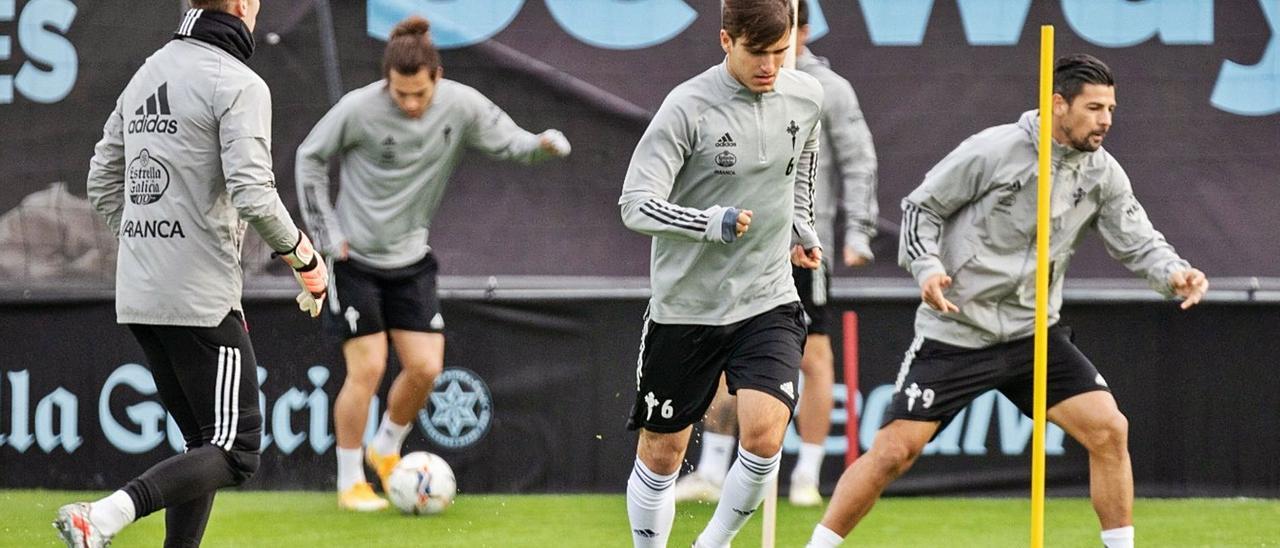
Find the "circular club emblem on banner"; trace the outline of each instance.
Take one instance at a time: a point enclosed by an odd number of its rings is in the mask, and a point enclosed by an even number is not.
[[[128,195],[131,202],[140,205],[147,205],[159,201],[170,184],[170,175],[166,167],[157,159],[152,157],[147,149],[142,149],[137,157],[130,161],[127,170],[127,177]]]
[[[462,449],[475,444],[489,431],[492,415],[492,402],[490,393],[486,385],[476,373],[462,368],[447,368],[437,378],[427,404],[418,414],[419,424],[427,437],[440,446],[452,449]]]

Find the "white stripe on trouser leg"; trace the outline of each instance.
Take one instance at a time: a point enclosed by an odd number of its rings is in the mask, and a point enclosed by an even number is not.
[[[230,395],[230,419],[227,430],[228,433],[223,446],[224,450],[230,451],[234,443],[238,433],[239,392],[238,388],[241,378],[241,354],[238,348],[232,348],[233,362],[233,375],[229,375],[231,381],[229,385]]]
[[[219,352],[214,394],[214,409],[215,413],[214,422],[214,433],[212,439],[212,443],[217,444],[222,434],[223,425],[223,417],[221,413],[222,407],[222,389],[221,389],[226,371],[227,353],[228,348],[219,346]]]
[[[894,392],[896,393],[901,391],[906,378],[908,374],[916,353],[922,345],[924,338],[920,335],[916,335],[911,344],[906,352],[895,382]]]
[[[234,424],[232,414],[232,403],[234,388],[238,374],[238,349],[230,347],[220,347],[220,358],[225,355],[225,358],[221,359],[215,394],[215,434],[212,440],[213,445],[227,449],[230,445],[229,440],[233,437]]]
[[[636,370],[636,381],[637,391],[640,390],[644,357],[645,343],[649,327],[649,310],[647,307],[643,317],[642,331]]]
[[[234,358],[231,348],[226,347],[227,356],[226,363],[226,372],[223,376],[219,384],[218,389],[220,395],[219,400],[220,404],[217,411],[221,419],[222,427],[220,436],[215,439],[213,445],[221,447],[227,435],[229,428],[228,420],[230,415],[229,411],[230,395],[228,388],[233,371],[234,363]]]

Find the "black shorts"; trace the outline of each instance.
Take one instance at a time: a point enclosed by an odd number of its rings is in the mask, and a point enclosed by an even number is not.
[[[939,433],[973,399],[991,389],[998,390],[1028,416],[1033,414],[1033,336],[980,349],[962,348],[927,339],[917,339],[907,353],[899,374],[891,404],[886,414],[885,425],[896,419],[941,422]],[[1092,363],[1074,346],[1071,328],[1064,326],[1049,327],[1047,398],[1047,409],[1075,395],[1098,390],[1109,390],[1103,378]]]
[[[795,302],[785,304],[753,317],[724,326],[661,324],[646,319],[637,370],[637,395],[627,427],[631,430],[641,428],[660,433],[677,432],[694,423],[701,421],[717,390],[721,373],[725,374],[730,394],[746,387],[773,395],[794,411],[799,370],[805,337],[802,306]]]
[[[827,305],[830,295],[830,269],[825,258],[817,269],[807,269],[793,265],[793,276],[804,310],[807,333],[811,335],[829,335],[830,313]]]
[[[206,445],[214,445],[229,451],[259,452],[262,430],[256,360],[241,314],[233,311],[226,316],[218,326],[209,328],[134,324],[128,326],[141,346],[153,376],[160,399],[181,430],[189,450]]]
[[[346,339],[377,333],[392,329],[422,332],[443,332],[444,324],[437,292],[437,279],[438,265],[433,255],[429,254],[417,263],[402,268],[382,269],[366,265],[352,259],[335,262],[330,277],[330,284],[323,322],[327,330],[339,337]]]

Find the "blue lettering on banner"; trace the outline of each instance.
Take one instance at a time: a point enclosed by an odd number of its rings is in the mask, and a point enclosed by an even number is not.
[[[1062,12],[1069,26],[1081,39],[1102,47],[1130,47],[1155,38],[1166,45],[1209,45],[1214,43],[1214,0],[1061,0]],[[684,0],[601,0],[589,10],[577,9],[580,0],[544,0],[553,18],[569,34],[589,45],[609,49],[638,49],[659,45],[681,34],[698,15]],[[385,40],[396,23],[412,13],[420,13],[432,20],[432,33],[437,45],[445,49],[468,46],[492,37],[511,23],[524,5],[525,0],[369,0],[368,5],[368,35]],[[1215,108],[1243,116],[1263,116],[1280,112],[1280,0],[1258,0],[1272,36],[1257,65],[1245,66],[1229,60],[1223,62],[1209,103]],[[966,41],[973,46],[1016,46],[1025,28],[1032,0],[956,0]],[[859,4],[871,43],[876,46],[922,46],[934,0],[862,0]],[[36,97],[64,97],[75,77],[74,48],[58,35],[42,31],[49,42],[47,49],[62,50],[73,62],[49,74],[63,74],[66,85],[61,95],[37,92]],[[810,43],[828,33],[829,28],[820,3],[811,2]],[[0,20],[12,15],[14,0],[0,0]],[[0,103],[12,101],[12,92],[0,75]],[[31,5],[71,5],[67,0],[35,0]],[[7,37],[0,39],[0,61],[8,54]],[[63,25],[54,27],[64,31],[75,11],[73,6]]]
[[[566,32],[585,43],[605,49],[639,49],[663,43],[678,35],[697,18],[697,12],[681,0],[605,0],[594,3],[590,9],[583,9],[581,0],[546,0],[546,4],[552,16]],[[638,20],[646,23],[637,24]]]
[[[60,387],[39,401],[36,410],[35,423],[37,444],[46,453],[52,452],[55,448],[60,447],[69,454],[83,443],[78,434],[78,400],[72,393]],[[55,433],[53,416],[55,406],[59,417],[59,427]]]
[[[35,436],[31,435],[30,424],[31,420],[28,411],[30,399],[30,372],[25,370],[6,373],[11,388],[10,429],[9,435],[0,434],[0,446],[6,443],[21,453],[29,449],[34,441],[44,452],[48,453],[59,447],[68,453],[74,452],[84,441],[78,434],[78,401],[74,394],[61,387],[57,388],[38,402],[34,418]],[[54,423],[55,407],[59,420],[56,430]]]
[[[1066,21],[1079,36],[1096,45],[1113,48],[1134,46],[1157,36],[1163,44],[1176,45],[1204,45],[1213,43],[1213,0],[1166,0],[1133,2],[1128,0],[1062,0],[1062,8]]]
[[[816,0],[812,0],[809,4],[809,36],[806,43],[810,43],[826,35],[829,31],[829,26],[824,15],[820,2]]]
[[[873,45],[882,46],[916,46],[922,43],[930,13],[932,9],[933,0],[862,0],[860,4],[863,16],[867,24],[869,36]]]
[[[524,4],[524,0],[369,0],[367,6],[368,34],[375,38],[386,40],[397,23],[412,14],[422,15],[430,21],[432,39],[439,48],[446,49],[468,46],[485,40],[504,29],[516,16]]]
[[[328,394],[322,388],[330,376],[330,372],[326,367],[314,366],[308,369],[307,376],[314,388],[308,397],[307,404],[309,411],[309,435],[311,448],[318,454],[323,454],[334,442],[334,437],[328,433],[328,428],[330,415]],[[374,407],[369,415],[381,417]]]
[[[165,410],[158,402],[147,400],[126,407],[125,414],[138,430],[134,431],[120,423],[111,413],[110,400],[117,387],[125,385],[144,397],[156,394],[156,386],[149,370],[139,364],[129,363],[117,368],[108,378],[103,387],[98,402],[99,421],[104,435],[111,444],[122,451],[133,454],[145,453],[157,447],[165,437],[159,432],[159,423],[167,417]]]
[[[13,102],[13,89],[12,76],[6,75],[0,75],[0,104],[8,104]],[[16,8],[15,0],[0,0],[0,22],[8,22],[13,20]],[[6,61],[10,58],[12,50],[11,38],[7,36],[0,36],[0,62]],[[4,440],[0,438],[0,443]]]
[[[266,418],[264,415],[264,431],[261,438],[261,448],[264,450],[271,445],[273,438],[267,431]],[[259,387],[263,386],[268,376],[268,372],[265,367],[257,366],[257,381]],[[258,400],[258,409],[264,411],[267,409],[265,394],[259,389]]]
[[[307,376],[312,385],[310,394],[292,386],[280,396],[272,407],[270,426],[274,437],[264,436],[263,448],[273,442],[282,454],[292,454],[304,441],[309,439],[312,450],[317,454],[323,454],[334,444],[334,438],[329,432],[329,397],[322,387],[330,377],[330,371],[322,366],[313,366],[307,370]],[[305,409],[308,413],[308,429],[306,433],[295,432],[291,426],[293,413]],[[265,396],[260,393],[260,409],[266,409]],[[265,369],[260,368],[260,382],[265,381]]]
[[[104,383],[98,396],[99,426],[107,442],[122,452],[136,455],[152,451],[166,441],[173,451],[181,452],[186,444],[177,424],[156,399],[157,389],[150,371],[141,364],[127,363],[115,369]],[[30,371],[6,371],[9,388],[9,433],[0,433],[0,446],[8,445],[23,454],[34,444],[47,454],[59,448],[70,454],[84,443],[79,433],[79,397],[62,387],[57,387],[36,404],[33,436],[30,409]],[[324,454],[336,442],[330,431],[330,396],[323,388],[330,376],[329,368],[316,365],[306,371],[311,384],[309,393],[290,386],[273,405],[269,425],[274,437],[264,430],[262,444],[264,449],[274,443],[281,453],[291,454],[306,440],[316,454]],[[370,419],[365,438],[371,439],[381,416],[379,399],[375,396],[370,403]],[[112,415],[111,399],[122,397],[141,400],[124,407],[124,418]],[[307,432],[294,432],[291,426],[293,415],[305,409],[308,415]],[[259,366],[257,371],[260,387],[267,377],[267,370]],[[259,390],[259,409],[268,409],[265,394]]]
[[[291,430],[291,417],[294,411],[298,411],[306,407],[306,393],[294,388],[290,388],[279,397],[272,408],[271,430],[274,435],[274,442],[281,453],[290,454],[302,444],[306,436]]]
[[[1031,0],[997,2],[966,0],[959,0],[958,5],[966,37],[970,45],[1016,45],[1031,5]]]
[[[33,437],[30,433],[28,412],[29,404],[29,389],[30,375],[27,370],[9,372],[7,376],[11,389],[11,399],[10,430],[7,438],[8,444],[19,452],[24,452],[33,444]],[[0,436],[0,441],[4,441],[5,436]]]
[[[1028,449],[1034,421],[1021,413],[1017,406],[996,391],[989,391],[976,398],[922,450],[924,455],[955,455],[978,456],[988,455],[988,436],[993,417],[996,423],[999,454],[1006,456],[1024,455]],[[884,384],[876,387],[869,392],[864,404],[862,395],[858,394],[852,408],[857,411],[859,444],[860,451],[864,452],[870,448],[877,432],[882,425],[893,394],[893,384]],[[834,389],[834,405],[831,416],[833,430],[843,432],[847,419],[849,406],[845,384],[835,384]],[[1065,431],[1055,425],[1049,423],[1046,433],[1045,455],[1056,456],[1064,454]],[[845,455],[848,445],[846,435],[828,435],[824,445],[827,455]],[[789,425],[784,441],[783,452],[798,453],[801,441],[793,423]]]
[[[75,47],[65,36],[76,16],[77,8],[70,0],[31,0],[17,17],[17,41],[27,59],[19,69],[16,76],[0,75],[0,105],[14,102],[15,92],[37,103],[56,103],[66,97],[75,86],[79,62]],[[0,21],[13,21],[16,13],[16,0],[0,0]],[[0,36],[0,61],[8,60],[12,56],[13,44],[9,36]]]
[[[1280,0],[1259,0],[1271,34],[1267,47],[1257,64],[1250,66],[1241,65],[1229,60],[1224,61],[1210,99],[1211,104],[1220,110],[1244,116],[1264,116],[1280,112]]]

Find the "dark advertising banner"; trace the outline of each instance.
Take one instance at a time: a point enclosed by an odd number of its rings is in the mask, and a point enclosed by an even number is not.
[[[643,300],[445,300],[446,368],[405,449],[437,452],[454,466],[462,492],[621,492],[634,457],[635,435],[623,428],[635,391],[635,368]],[[1272,371],[1280,343],[1253,334],[1280,332],[1280,312],[1273,305],[1204,304],[1186,313],[1169,303],[1067,305],[1063,320],[1074,327],[1078,344],[1102,371],[1131,424],[1130,446],[1139,496],[1280,496],[1280,436],[1280,378]],[[4,360],[0,365],[0,487],[110,489],[180,448],[180,434],[161,408],[140,351],[125,328],[115,326],[110,302],[0,308]],[[260,489],[329,489],[334,479],[332,404],[345,375],[335,346],[288,301],[250,301],[247,314],[258,360],[265,440],[262,469],[248,486]],[[1000,396],[990,393],[979,398],[928,447],[916,467],[890,489],[895,494],[1025,494],[1028,485],[1031,421]],[[837,309],[856,311],[859,329],[858,445],[865,452],[882,420],[911,331],[915,302],[838,302]],[[1050,428],[1047,440],[1049,493],[1084,495],[1088,485],[1086,453],[1056,428]],[[845,461],[847,391],[839,384],[823,477],[824,491],[829,493]],[[785,486],[799,442],[794,429],[787,434],[782,477]],[[836,335],[837,363],[843,363],[842,340]],[[383,409],[379,400],[369,416],[375,421]]]
[[[1090,52],[1110,63],[1117,75],[1119,108],[1106,146],[1122,163],[1154,223],[1185,256],[1212,276],[1280,276],[1280,208],[1280,8],[1271,0],[1204,1],[1033,0],[819,0],[814,5],[812,49],[855,85],[879,155],[881,235],[872,245],[880,260],[867,271],[874,277],[905,277],[895,264],[899,203],[931,166],[966,137],[991,125],[1010,123],[1035,104],[1038,25],[1057,26],[1057,52]],[[252,65],[274,89],[274,154],[279,190],[295,211],[293,160],[296,146],[340,94],[377,79],[383,40],[396,20],[416,11],[433,20],[432,35],[444,51],[445,75],[484,92],[527,129],[560,128],[575,145],[572,157],[530,168],[470,155],[457,171],[431,232],[447,275],[646,275],[649,240],[624,230],[616,204],[626,166],[648,118],[673,86],[721,60],[717,0],[601,0],[582,10],[579,0],[371,0],[264,2]],[[167,40],[179,20],[182,2],[150,2],[145,10],[125,1],[0,0],[0,283],[27,287],[110,284],[110,238],[83,202],[86,165],[116,96],[145,57]],[[1113,278],[1129,277],[1092,239],[1072,264],[1074,276]]]

